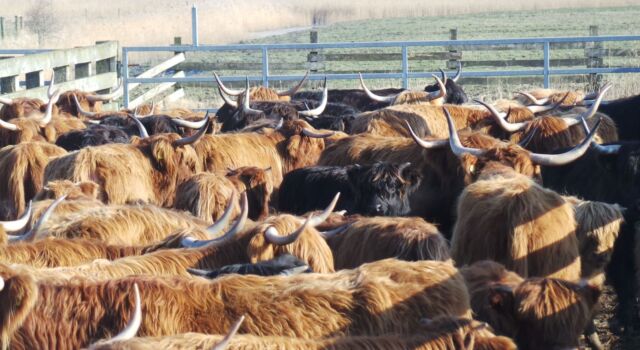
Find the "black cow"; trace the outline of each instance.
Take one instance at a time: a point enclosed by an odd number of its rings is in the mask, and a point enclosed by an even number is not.
[[[222,275],[230,274],[253,275],[267,276],[278,275],[291,275],[301,273],[313,272],[309,266],[305,262],[290,254],[283,254],[273,259],[251,264],[252,263],[228,265],[218,269],[210,270],[187,269],[191,274],[212,279],[216,278]]]
[[[622,226],[618,237],[615,243],[607,273],[607,278],[614,288],[619,298],[618,311],[618,319],[626,328],[633,323],[636,295],[638,288],[634,265],[634,254],[635,238],[634,225],[640,218],[640,142],[628,142],[600,146],[594,145],[580,158],[573,162],[563,166],[542,168],[543,185],[561,193],[578,196],[587,200],[617,203],[626,208],[624,215],[625,222]]]
[[[101,145],[111,143],[129,143],[130,135],[119,127],[110,125],[91,125],[85,129],[79,130],[74,130],[61,135],[56,140],[56,145],[61,147],[68,151],[74,151],[85,147]]]
[[[163,133],[176,133],[181,136],[185,136],[184,128],[181,127],[172,122],[172,118],[166,115],[152,115],[139,118],[140,122],[143,124],[149,135],[153,135]],[[139,131],[135,123],[131,118],[120,116],[110,116],[101,120],[100,125],[106,125],[117,126],[123,129],[128,134],[131,136],[135,135],[139,135]]]
[[[458,81],[461,75],[461,65],[459,62],[457,72],[455,76],[451,78],[447,77],[445,72],[441,70],[442,78],[446,88],[447,94],[445,97],[445,104],[455,104],[460,105],[468,102],[468,97],[462,88],[458,83]],[[434,92],[439,90],[439,87],[437,83],[433,83],[433,84],[425,86],[424,91],[429,92]]]
[[[608,101],[603,103],[599,106],[598,111],[607,115],[615,122],[618,132],[618,136],[620,140],[640,140],[640,95]]]
[[[343,167],[319,166],[298,169],[288,173],[284,178],[279,191],[279,210],[298,214],[302,214],[313,210],[325,208],[337,192],[341,193],[340,199],[337,204],[337,210],[345,210],[350,214],[359,214],[377,216],[400,216],[410,212],[409,196],[418,186],[421,180],[420,174],[409,168],[410,163],[396,164],[378,162],[371,165],[352,165]]]
[[[225,105],[217,111],[216,116],[218,121],[222,124],[221,128],[221,132],[229,132],[244,129],[252,125],[266,121],[273,121],[278,122],[283,118],[285,121],[298,119],[298,111],[306,109],[301,104],[298,109],[293,103],[278,101],[256,101],[250,103],[250,108],[260,112],[246,112],[239,108],[234,108],[225,103]]]
[[[360,112],[371,111],[386,107],[388,107],[388,103],[372,101],[362,89],[333,89],[329,91],[328,103],[335,103],[349,106]],[[294,100],[314,100],[319,101],[321,97],[321,93],[317,92],[307,92],[296,93],[293,97]],[[388,88],[384,89],[371,90],[376,94],[385,96],[397,94],[405,90],[406,89],[394,88]]]

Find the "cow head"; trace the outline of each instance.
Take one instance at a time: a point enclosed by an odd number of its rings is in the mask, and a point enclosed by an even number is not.
[[[123,90],[122,80],[120,80],[118,86],[111,93],[99,95],[92,92],[87,92],[76,90],[67,91],[62,94],[57,104],[60,110],[75,116],[79,116],[83,114],[82,111],[90,113],[101,112],[103,102],[108,102],[117,98],[122,94]]]
[[[11,338],[13,334],[22,324],[34,306],[38,298],[38,287],[33,277],[28,274],[4,265],[0,265],[0,349],[5,350],[9,349]]]
[[[458,62],[458,68],[456,73],[454,77],[448,78],[445,72],[441,68],[440,70],[445,87],[447,92],[444,103],[449,104],[453,104],[460,105],[468,102],[468,98],[461,85],[458,84],[458,81],[461,75],[462,66],[461,62]],[[430,93],[437,92],[441,87],[436,83],[434,84],[425,86],[424,91]]]
[[[514,288],[502,285],[497,285],[492,288],[489,295],[489,304],[498,314],[514,319],[516,327],[514,339],[522,349],[562,349],[578,347],[580,336],[591,319],[600,294],[600,289],[590,285],[583,281],[576,283],[557,279],[545,278],[532,278],[523,282]]]
[[[347,171],[349,182],[355,196],[355,212],[372,216],[399,216],[407,214],[410,210],[409,200],[409,196],[418,186],[421,180],[421,176],[414,168],[410,167],[411,163],[397,164],[393,164],[378,162],[374,164],[365,166],[356,165],[349,167]]]
[[[51,123],[54,112],[54,105],[60,95],[56,92],[49,100],[42,113],[40,109],[32,112],[29,118],[17,118],[6,121],[0,119],[0,148],[8,145],[31,141],[46,141],[53,142],[56,138],[57,131]]]
[[[442,105],[447,92],[445,85],[437,76],[433,75],[439,88],[437,91],[433,92],[406,90],[394,95],[386,96],[378,96],[368,89],[365,84],[361,74],[360,75],[360,82],[362,88],[372,101],[387,103],[390,105],[409,104],[414,104],[427,102],[436,105]]]
[[[255,167],[242,167],[228,171],[226,175],[240,190],[246,191],[249,202],[249,217],[253,220],[263,220],[269,215],[269,200],[273,192],[274,187],[272,177],[270,176],[271,168],[263,169]]]
[[[34,114],[39,114],[46,103],[39,99],[25,98],[16,98],[12,99],[4,98],[0,98],[0,103],[4,105],[0,110],[0,119],[7,121],[18,118],[27,118]]]
[[[278,152],[282,157],[285,163],[284,171],[286,172],[303,167],[316,164],[322,151],[325,149],[325,139],[334,135],[334,132],[325,133],[321,133],[314,129],[304,120],[299,119],[291,121],[281,121],[277,127],[272,131],[266,131],[269,133],[279,134],[280,140],[277,145]]]
[[[92,181],[74,182],[67,180],[57,180],[49,182],[38,192],[34,198],[35,201],[39,201],[47,199],[57,199],[65,195],[69,200],[82,199],[97,200],[101,190],[99,185]]]

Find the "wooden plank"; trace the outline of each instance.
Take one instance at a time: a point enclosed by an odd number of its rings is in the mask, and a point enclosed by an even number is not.
[[[104,43],[96,45],[63,50],[59,50],[22,56],[4,60],[0,60],[0,77],[4,77],[23,74],[24,72],[28,72],[51,69],[57,67],[101,60],[118,56],[118,42],[114,41]]]
[[[84,91],[96,91],[110,88],[117,83],[117,72],[111,72],[98,75],[57,84],[54,86],[61,89],[61,91],[65,91],[77,89]],[[39,98],[45,100],[47,99],[47,92],[48,86],[43,86],[38,88],[26,90],[23,90],[0,96],[3,97],[11,98],[22,97]]]
[[[161,93],[167,90],[176,84],[175,82],[169,82],[167,83],[162,83],[151,89],[147,91],[129,103],[129,109],[133,109],[144,103],[149,100]],[[171,77],[185,77],[185,73],[183,71],[179,71]]]
[[[184,53],[180,53],[167,60],[153,67],[138,75],[136,78],[150,78],[154,77],[170,68],[174,67],[185,60],[185,56]],[[141,84],[139,83],[132,83],[128,85],[129,91],[131,91],[135,88]],[[179,67],[178,66],[177,70],[186,70]]]

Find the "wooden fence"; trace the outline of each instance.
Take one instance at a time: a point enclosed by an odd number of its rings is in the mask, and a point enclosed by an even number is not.
[[[9,98],[24,97],[47,99],[47,88],[45,84],[45,74],[53,70],[55,74],[55,84],[63,90],[79,89],[85,91],[95,91],[101,93],[107,92],[118,83],[118,65],[119,45],[117,41],[97,42],[96,45],[62,50],[56,50],[0,59],[0,96]]]

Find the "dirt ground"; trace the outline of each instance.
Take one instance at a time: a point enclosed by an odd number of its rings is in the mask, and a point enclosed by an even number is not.
[[[613,318],[615,314],[615,307],[617,304],[617,298],[613,290],[610,286],[607,286],[600,298],[600,312],[595,321],[599,336],[602,343],[606,349],[625,350],[640,349],[640,323],[636,322],[633,328],[633,330],[624,334],[616,334],[612,333],[609,323]]]

